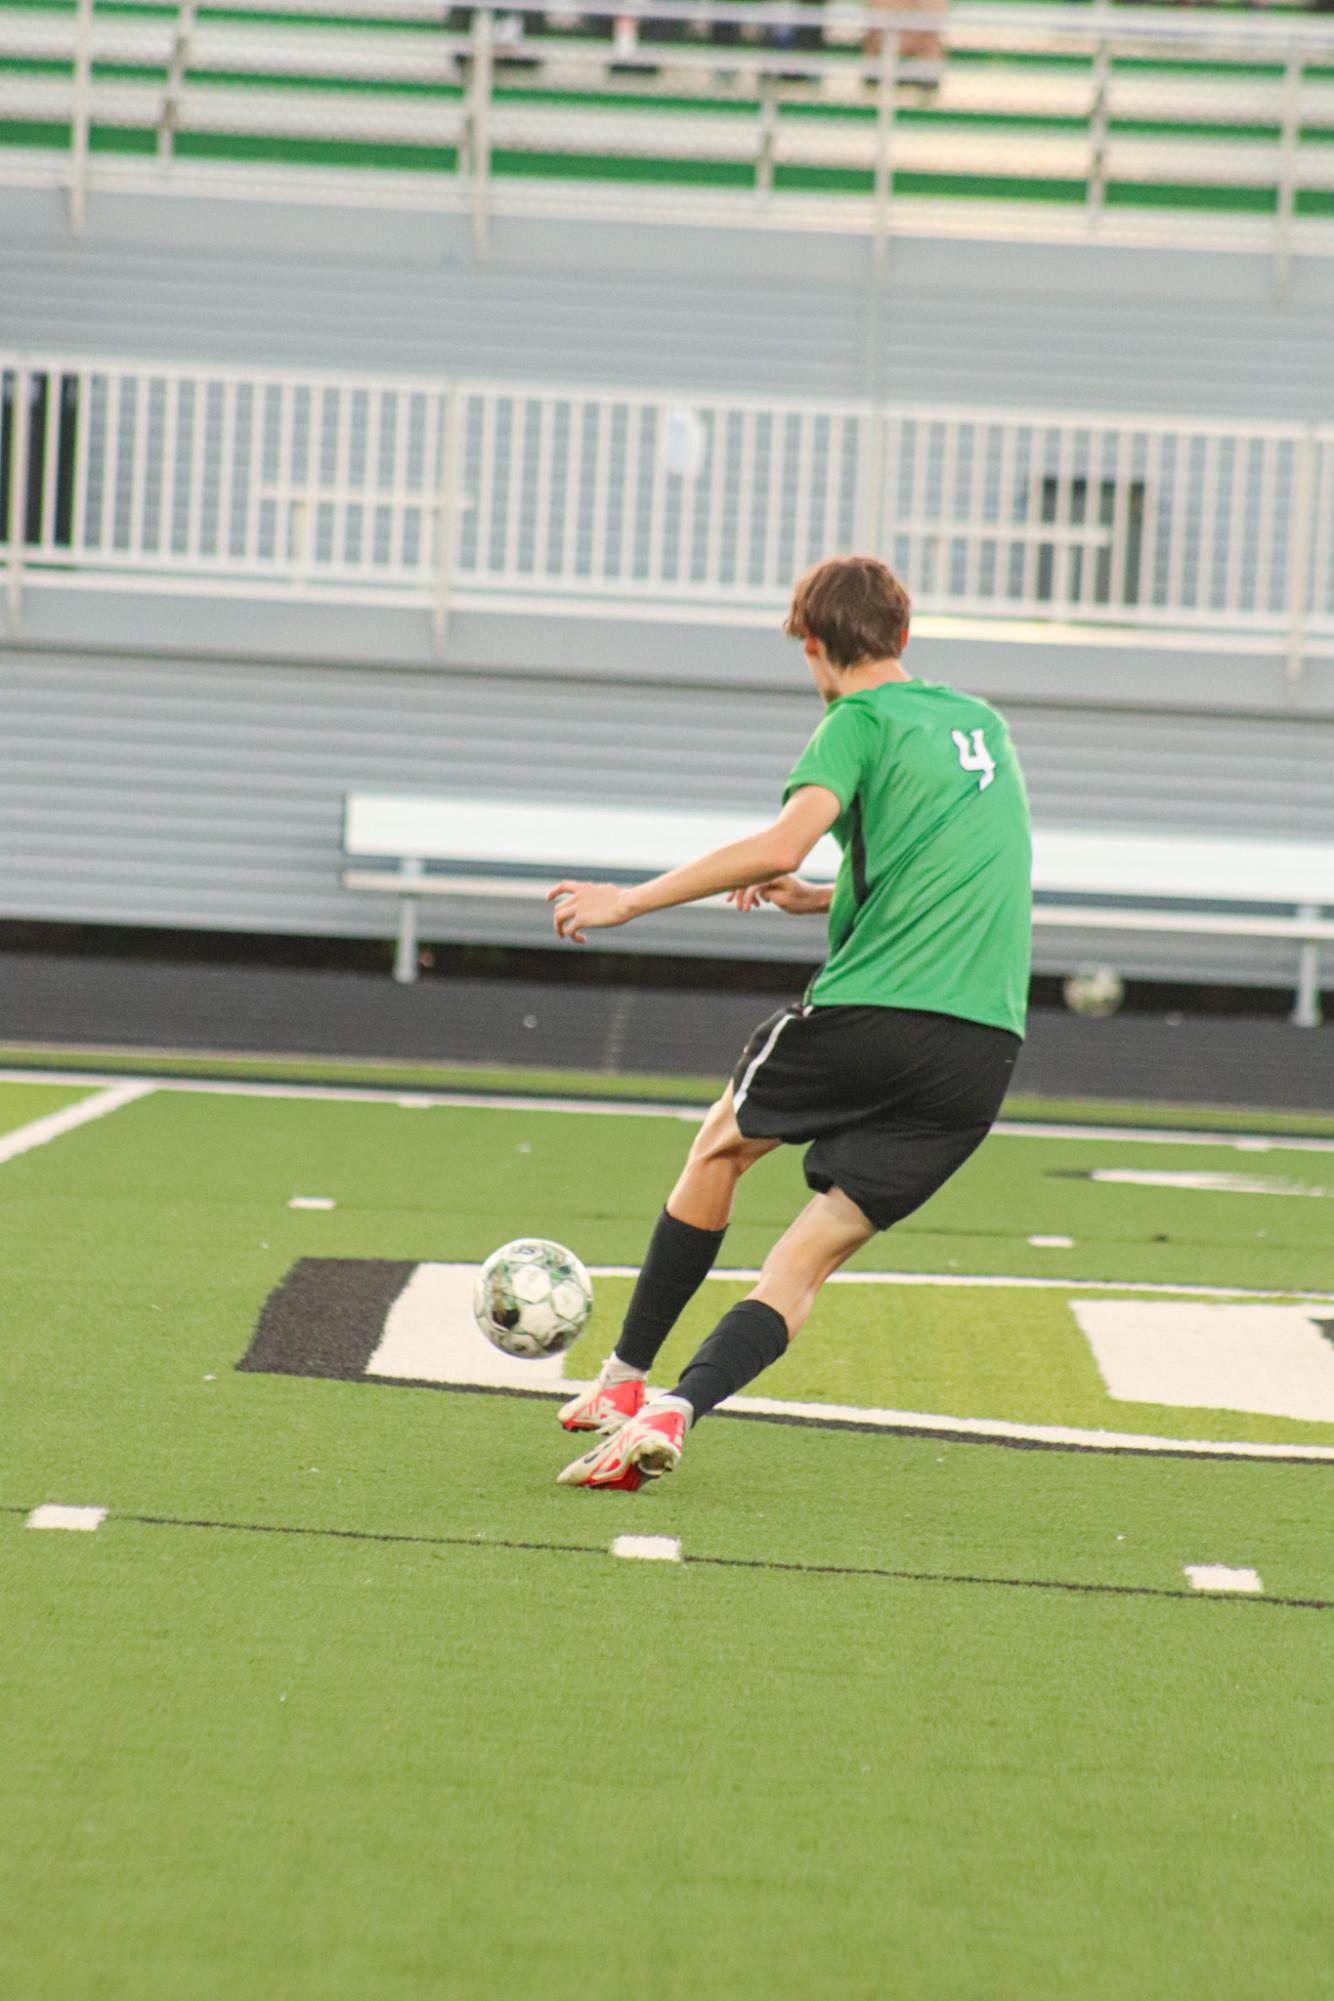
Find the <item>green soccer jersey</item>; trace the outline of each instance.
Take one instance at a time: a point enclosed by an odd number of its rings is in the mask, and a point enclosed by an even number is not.
[[[832,831],[843,853],[829,916],[829,957],[807,990],[812,1005],[867,1004],[927,1010],[1024,1033],[1030,960],[1031,845],[1026,789],[1005,721],[987,704],[954,689],[916,679],[881,684],[834,700],[788,778],[783,799],[807,784],[824,787],[837,797],[841,811]]]

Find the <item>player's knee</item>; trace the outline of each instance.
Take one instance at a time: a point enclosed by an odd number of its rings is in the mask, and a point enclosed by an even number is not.
[[[729,1100],[721,1099],[712,1106],[692,1145],[689,1158],[694,1164],[730,1161],[740,1172],[749,1166],[755,1156],[752,1148],[739,1131]]]

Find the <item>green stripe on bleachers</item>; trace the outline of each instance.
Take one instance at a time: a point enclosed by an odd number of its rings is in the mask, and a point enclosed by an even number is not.
[[[363,144],[344,141],[196,132],[177,135],[174,149],[183,158],[438,173],[457,172],[457,150],[449,146]],[[687,186],[754,187],[754,169],[749,163],[636,156],[621,158],[575,156],[502,148],[492,156],[492,171],[498,176]],[[1087,183],[1081,178],[904,172],[894,175],[893,190],[898,195],[1078,206],[1087,198]],[[1112,181],[1105,192],[1108,206],[1272,214],[1277,210],[1277,190],[1265,187]],[[869,195],[875,186],[872,172],[851,168],[779,164],[774,169],[774,188],[780,192]],[[71,128],[60,121],[12,121],[0,126],[0,145],[68,148]],[[94,125],[89,135],[92,152],[143,155],[156,151],[155,130]],[[1334,217],[1334,191],[1298,190],[1294,206],[1302,217]]]
[[[195,133],[179,134],[174,145],[179,156],[192,159],[262,161],[280,164],[373,168],[389,171],[454,172],[458,167],[457,149],[449,146],[368,144],[358,145],[340,141],[261,135]]]

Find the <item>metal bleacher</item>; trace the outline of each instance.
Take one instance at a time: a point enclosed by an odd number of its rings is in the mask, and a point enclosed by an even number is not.
[[[480,245],[496,212],[627,214],[881,232],[922,218],[1061,235],[1119,232],[1153,240],[1183,224],[1196,236],[1268,235],[1277,254],[1334,247],[1334,24],[1303,12],[1043,6],[979,0],[937,14],[659,0],[650,16],[620,0],[594,0],[578,14],[515,14],[497,0],[453,11],[434,0],[132,0],[7,0],[0,7],[0,184],[67,186],[78,228],[90,187],[469,208]],[[943,33],[938,54],[923,33]]]

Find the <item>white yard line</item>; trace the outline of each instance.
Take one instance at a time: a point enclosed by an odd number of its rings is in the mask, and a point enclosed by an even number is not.
[[[283,1100],[470,1109],[490,1109],[542,1113],[672,1119],[693,1124],[701,1124],[708,1107],[652,1102],[516,1095],[495,1092],[419,1091],[406,1100],[402,1087],[337,1086],[224,1079],[145,1077],[131,1080],[145,1090]],[[1256,1134],[1235,1131],[1001,1121],[992,1130],[1003,1137],[1222,1147],[1334,1153],[1334,1138]],[[0,1082],[106,1087],[123,1084],[125,1073],[0,1069]]]
[[[90,1097],[0,1136],[0,1163],[6,1162],[152,1093],[157,1087],[149,1080],[135,1080],[130,1082],[118,1082]],[[66,1082],[81,1082],[85,1080],[66,1078]],[[25,1078],[18,1081],[37,1081]]]
[[[1334,1306],[1334,1293],[1296,1291],[1288,1288],[1262,1289],[1060,1277],[995,1275],[855,1269],[838,1272],[825,1282],[829,1285],[882,1285],[1105,1292],[1230,1299],[1299,1300]],[[709,1279],[754,1282],[761,1276],[759,1268],[720,1268],[709,1272]],[[590,1265],[590,1275],[638,1278],[640,1267],[624,1265]]]
[[[514,1096],[506,1094],[449,1091],[413,1093],[411,1109],[435,1107],[666,1118],[699,1124],[708,1108],[611,1100]],[[166,1092],[314,1102],[391,1105],[403,1108],[404,1090],[361,1086],[348,1087],[199,1078],[155,1078],[142,1080],[148,1088]],[[108,1085],[118,1081],[116,1073],[21,1070],[0,1070],[0,1082],[35,1082],[89,1086]]]
[[[895,1409],[794,1401],[744,1394],[724,1400],[718,1410],[739,1417],[767,1417],[824,1428],[902,1433],[1006,1442],[1021,1446],[1075,1449],[1094,1452],[1247,1459],[1278,1462],[1334,1462],[1334,1444],[1277,1443],[1240,1440],[1207,1440],[1066,1426],[1033,1424]],[[575,1394],[589,1385],[571,1380],[557,1388],[535,1387],[528,1394],[556,1400]],[[413,1383],[430,1382],[457,1389],[494,1387],[488,1385],[436,1375],[412,1378]]]
[[[1106,1140],[1135,1143],[1229,1146],[1248,1152],[1260,1147],[1334,1154],[1334,1138],[1287,1136],[1278,1133],[1253,1135],[1233,1130],[1218,1131],[1023,1122],[1001,1120],[992,1128],[993,1132],[1002,1136],[1045,1139]]]
[[[1153,1187],[1211,1193],[1330,1199],[1334,1196],[1334,1188],[1311,1187],[1249,1175],[1221,1172],[1175,1171],[1167,1172],[1144,1169],[1111,1168],[1092,1170],[1088,1176],[1091,1181],[1102,1184]]]
[[[1051,1425],[1036,1425],[878,1408],[792,1402],[755,1396],[728,1398],[718,1408],[740,1415],[751,1413],[824,1425],[973,1437],[1027,1444],[1102,1451],[1271,1460],[1334,1462],[1334,1445],[1202,1440]]]

